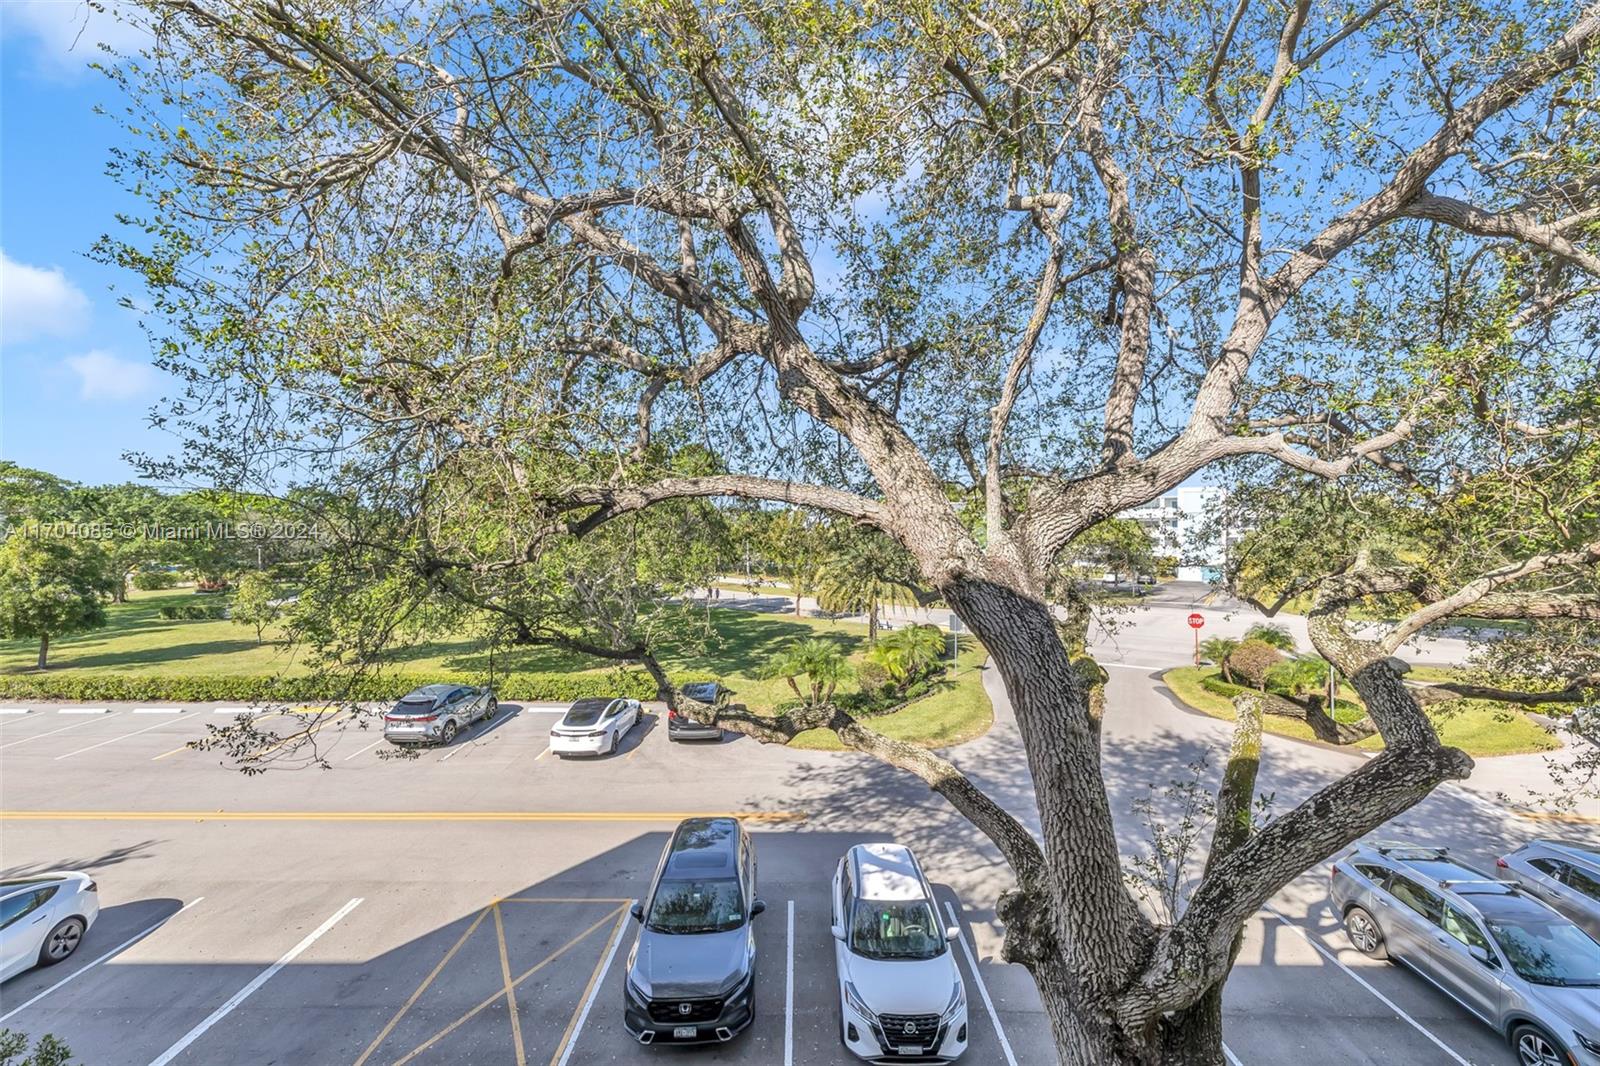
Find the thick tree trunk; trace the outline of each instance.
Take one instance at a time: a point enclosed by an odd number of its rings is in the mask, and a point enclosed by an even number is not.
[[[47,634],[43,634],[40,639],[39,650],[37,660],[37,669],[44,670],[47,666],[47,655],[49,642],[49,638]]]
[[[868,614],[869,640],[869,645],[875,644],[878,630],[878,602],[875,600],[869,602]]]

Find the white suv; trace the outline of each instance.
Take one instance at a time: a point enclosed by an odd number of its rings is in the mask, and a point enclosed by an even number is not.
[[[966,1050],[968,1035],[967,1007],[963,981],[949,943],[960,931],[941,922],[930,886],[909,848],[891,842],[853,846],[840,861],[833,881],[832,912],[841,1008],[841,1039],[853,1054],[869,1060],[954,1060]]]

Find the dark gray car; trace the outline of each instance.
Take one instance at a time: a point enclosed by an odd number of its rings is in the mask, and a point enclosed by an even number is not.
[[[1553,841],[1534,840],[1497,860],[1497,866],[1536,896],[1584,929],[1592,937],[1600,941],[1600,854],[1591,849]]]
[[[491,688],[453,684],[436,684],[421,687],[404,696],[384,716],[384,738],[395,744],[449,744],[463,730],[479,719],[491,720],[497,712],[497,700]]]
[[[715,725],[705,725],[671,708],[668,717],[668,738],[673,741],[694,739],[721,740],[722,729]],[[717,681],[685,683],[681,690],[683,695],[696,702],[714,706],[720,701],[725,691]]]
[[[1394,843],[1359,847],[1332,865],[1330,897],[1352,945],[1371,958],[1395,960],[1430,982],[1507,1037],[1520,1066],[1600,1066],[1600,943],[1513,883],[1495,879],[1452,858],[1443,850]]]
[[[697,1044],[727,1042],[750,1025],[754,1016],[753,991],[756,955],[752,919],[766,908],[756,896],[755,847],[739,821],[733,818],[691,818],[679,823],[664,852],[646,898],[631,911],[641,927],[627,962],[624,1023],[629,1034],[642,1044]]]

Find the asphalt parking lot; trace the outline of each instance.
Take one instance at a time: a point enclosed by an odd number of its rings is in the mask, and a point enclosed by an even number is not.
[[[396,760],[375,733],[337,715],[278,715],[259,724],[285,734],[312,728],[331,770],[303,768],[248,777],[185,744],[240,708],[44,708],[0,716],[0,863],[9,874],[65,866],[94,872],[104,911],[74,959],[0,985],[0,1026],[63,1038],[85,1064],[189,1064],[656,1063],[679,1054],[718,1064],[842,1064],[827,896],[832,865],[851,843],[893,835],[915,846],[964,931],[956,952],[969,988],[972,1063],[1051,1063],[1047,1029],[1026,973],[999,962],[990,906],[1001,881],[991,859],[936,799],[848,756],[778,750],[733,737],[720,744],[673,745],[650,715],[613,757],[561,761],[546,752],[553,707],[507,705],[452,746]],[[1357,956],[1322,906],[1326,876],[1309,875],[1251,925],[1227,997],[1229,1051],[1237,1063],[1510,1063],[1500,1040],[1410,973]],[[673,823],[689,814],[739,813],[755,833],[766,913],[755,919],[759,952],[756,1024],[729,1044],[687,1053],[636,1046],[620,1027],[624,962],[634,930],[626,907],[643,892]]]

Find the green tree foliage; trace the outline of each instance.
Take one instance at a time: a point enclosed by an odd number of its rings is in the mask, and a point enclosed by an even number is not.
[[[913,578],[914,564],[905,550],[880,533],[849,530],[832,537],[828,553],[815,571],[814,586],[818,605],[825,611],[836,613],[863,613],[867,615],[869,644],[878,642],[879,612],[884,605],[915,605],[918,601],[918,590]]]
[[[883,668],[890,680],[902,688],[921,677],[938,662],[948,642],[947,638],[936,626],[917,624],[892,631],[880,638],[868,653],[868,659]]]
[[[768,664],[770,675],[784,678],[797,697],[809,707],[817,707],[829,703],[839,682],[851,676],[851,668],[841,648],[834,642],[819,638],[811,638],[793,643]]]
[[[275,581],[267,572],[252,570],[242,575],[236,584],[231,609],[231,617],[234,622],[254,629],[258,643],[262,642],[265,629],[280,618],[282,610],[280,603],[281,593]]]
[[[0,1066],[73,1066],[74,1060],[69,1046],[52,1034],[45,1034],[39,1037],[30,1050],[27,1034],[6,1028],[0,1030]]]
[[[1152,543],[1145,527],[1135,520],[1113,518],[1100,522],[1074,541],[1071,550],[1076,553],[1078,561],[1093,570],[1112,573],[1120,581],[1134,578],[1140,575],[1154,575],[1157,568]]]
[[[46,669],[50,639],[104,626],[106,619],[104,598],[115,586],[103,554],[95,545],[58,538],[38,538],[14,532],[0,546],[0,636],[8,638],[31,638],[39,640],[38,669]]]
[[[1203,657],[1218,665],[1225,680],[1231,683],[1233,679],[1228,658],[1239,645],[1239,640],[1223,637],[1212,637],[1203,641],[1199,647]]]
[[[1268,623],[1255,623],[1245,633],[1244,640],[1261,642],[1281,651],[1292,653],[1295,649],[1294,640],[1287,627],[1280,624]]]

